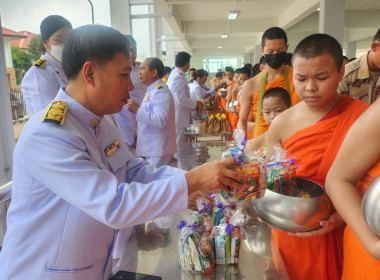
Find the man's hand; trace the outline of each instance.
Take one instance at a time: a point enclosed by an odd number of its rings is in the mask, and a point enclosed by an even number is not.
[[[194,192],[188,196],[188,209],[195,211],[198,211],[197,202],[196,202],[198,198],[204,198],[209,201],[208,202],[209,205],[214,205],[214,199],[212,199],[210,195],[209,195],[203,191],[198,191]]]
[[[138,113],[137,112],[139,108],[139,105],[133,100],[132,99],[128,99],[127,104],[127,109],[132,112],[134,113]]]
[[[224,86],[224,83],[220,81],[216,80],[211,84],[212,86],[215,90],[216,91],[217,91]]]
[[[228,191],[227,185],[233,188],[239,189],[242,186],[235,180],[250,180],[250,176],[240,173],[234,171],[230,169],[232,167],[237,164],[233,157],[222,160],[218,160],[206,163],[184,174],[186,178],[188,185],[188,189],[189,195],[194,192],[200,190],[204,190],[208,192],[213,193],[217,192],[222,189],[223,190]]]
[[[291,235],[299,237],[311,237],[322,236],[335,229],[345,224],[343,220],[337,212],[334,212],[333,214],[329,216],[327,220],[324,220],[320,221],[320,227],[317,229],[312,231],[306,232],[289,233],[289,235]]]

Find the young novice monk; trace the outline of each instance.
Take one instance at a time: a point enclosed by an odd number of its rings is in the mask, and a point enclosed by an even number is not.
[[[343,280],[348,280],[352,279],[359,280],[376,280],[380,279],[380,237],[374,234],[370,229],[364,219],[361,209],[361,198],[368,186],[376,176],[380,175],[380,141],[378,141],[380,134],[380,100],[377,100],[354,124],[348,133],[328,174],[326,182],[326,189],[337,210],[348,225],[345,230],[344,239],[344,247]],[[372,210],[377,212],[378,208]]]
[[[314,34],[303,39],[296,48],[293,54],[293,78],[295,89],[302,101],[285,111],[274,119],[266,136],[266,141],[269,150],[275,144],[281,143],[283,148],[295,157],[299,162],[297,176],[307,178],[324,185],[324,181],[345,136],[352,124],[369,105],[337,93],[337,87],[344,74],[344,68],[342,64],[342,49],[339,43],[331,36],[324,34]],[[331,205],[331,215],[325,220],[320,222],[320,228],[309,232],[292,234],[277,230],[272,231],[291,280],[317,279],[340,279],[342,268],[343,221]]]
[[[301,101],[296,92],[292,80],[292,67],[284,65],[284,61],[288,47],[287,36],[284,30],[278,27],[272,27],[265,31],[262,37],[261,47],[261,51],[265,58],[266,65],[263,71],[245,83],[243,87],[240,100],[241,106],[241,111],[239,117],[239,122],[237,127],[246,131],[248,139],[258,136],[268,130],[268,128],[262,116],[260,107],[263,94],[267,90],[274,87],[281,87],[287,90],[291,97],[292,105],[293,105]],[[252,133],[248,133],[247,125],[251,119],[256,123]]]
[[[265,92],[262,101],[263,116],[266,124],[270,126],[274,118],[282,112],[291,107],[291,102],[289,93],[285,89],[278,87],[272,88]],[[250,150],[256,150],[265,145],[265,133],[258,136],[248,141],[246,147]]]

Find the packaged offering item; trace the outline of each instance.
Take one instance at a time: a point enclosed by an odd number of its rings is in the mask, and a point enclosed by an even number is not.
[[[240,243],[241,235],[240,234],[242,227],[248,220],[248,216],[245,214],[243,209],[237,209],[239,210],[234,210],[232,215],[226,220],[222,223],[214,227],[212,234],[215,239],[215,252],[216,264],[221,264],[225,265],[236,264],[238,263]]]
[[[245,174],[250,176],[250,179],[245,181],[239,180],[238,182],[242,184],[239,188],[235,188],[231,189],[231,196],[240,200],[249,200],[253,199],[260,198],[264,195],[266,187],[266,166],[263,158],[258,156],[254,153],[247,153],[244,151],[245,147],[247,141],[245,135],[244,130],[239,129],[235,129],[233,135],[235,143],[237,147],[229,150],[222,155],[222,158],[226,158],[229,154],[234,157],[237,163],[235,167],[232,168],[234,171]]]
[[[211,236],[212,229],[213,229],[210,217],[211,206],[207,205],[206,203],[197,201],[198,207],[199,208],[203,206],[198,212],[194,212],[187,216],[186,220],[180,221],[176,229],[180,230],[179,243],[179,255],[182,268],[191,271],[197,271],[206,274],[211,273],[215,264],[214,247],[214,242]]]
[[[291,196],[297,196],[297,191],[296,170],[298,167],[298,161],[291,157],[286,152],[280,145],[273,146],[274,154],[271,158],[271,162],[267,164],[267,188],[275,192]]]
[[[234,199],[227,194],[223,192],[219,193],[216,193],[211,196],[215,199],[215,203],[216,207],[214,207],[212,221],[214,226],[218,225],[222,223],[225,223],[228,218],[230,217],[231,213],[234,209],[236,204],[236,199]]]

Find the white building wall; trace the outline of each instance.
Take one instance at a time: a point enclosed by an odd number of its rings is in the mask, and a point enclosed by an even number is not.
[[[5,59],[5,63],[7,68],[13,68],[13,65],[11,53],[11,48],[10,41],[15,38],[3,37],[4,39],[4,45]]]

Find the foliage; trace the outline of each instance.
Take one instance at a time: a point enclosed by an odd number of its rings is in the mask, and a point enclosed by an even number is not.
[[[13,65],[15,69],[16,75],[16,80],[18,85],[19,85],[26,71],[32,66],[32,62],[29,54],[23,50],[18,46],[11,46],[12,58]]]
[[[30,53],[30,57],[33,62],[40,58],[41,54],[42,54],[40,48],[40,42],[41,38],[40,35],[37,35],[31,39],[30,44],[28,50],[29,55]]]
[[[15,69],[16,75],[16,81],[19,86],[21,82],[24,75],[28,69],[32,66],[33,62],[37,60],[41,55],[41,52],[39,48],[40,46],[40,36],[38,35],[34,37],[31,40],[29,47],[26,51],[22,49],[18,46],[11,46],[12,58],[13,65]]]

